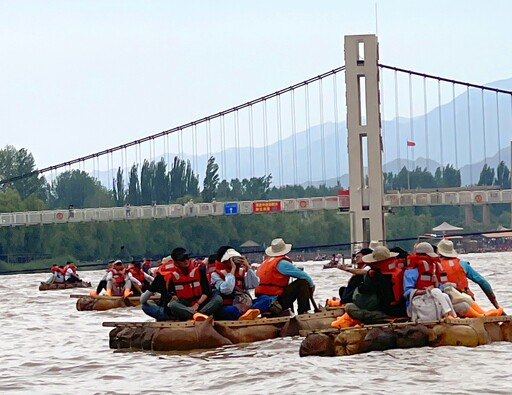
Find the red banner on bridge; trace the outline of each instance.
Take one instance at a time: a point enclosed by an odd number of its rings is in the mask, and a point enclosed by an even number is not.
[[[253,212],[255,213],[272,212],[281,212],[281,201],[256,201],[254,202],[253,203]]]

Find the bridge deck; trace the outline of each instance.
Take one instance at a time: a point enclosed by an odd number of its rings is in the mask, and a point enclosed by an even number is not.
[[[183,205],[179,204],[140,206],[131,206],[103,208],[68,209],[4,213],[0,213],[0,226],[22,226],[67,223],[114,221],[137,219],[175,218],[220,215],[227,215],[309,211],[314,210],[330,210],[349,211],[350,204],[348,196],[329,196],[323,197],[256,201],[198,203],[189,202]],[[484,190],[478,191],[441,192],[391,193],[384,195],[384,207],[425,206],[458,205],[480,205],[485,204],[512,203],[512,190]]]

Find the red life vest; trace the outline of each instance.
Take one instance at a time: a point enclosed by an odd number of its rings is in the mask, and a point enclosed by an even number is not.
[[[143,284],[144,284],[144,272],[142,269],[134,267],[133,267],[129,269],[129,271],[137,280]]]
[[[247,272],[246,268],[241,267],[237,267],[234,274],[235,278],[235,288],[237,288],[241,290],[245,290],[245,276]],[[223,298],[223,304],[226,305],[230,305],[233,303],[234,299],[234,295],[230,294],[232,295],[221,295]],[[215,271],[224,281],[225,277],[224,272],[221,270],[215,270]]]
[[[402,268],[400,267],[399,263],[395,257],[393,257],[377,262],[373,262],[370,264],[371,268],[368,273],[371,277],[372,273],[372,270],[378,271],[383,274],[390,277],[390,284],[392,288],[393,298],[389,305],[396,305],[400,303],[402,299],[404,290],[403,285],[403,277],[404,273]]]
[[[408,260],[407,269],[412,269],[414,268],[418,270],[418,278],[414,288],[420,290],[424,290],[431,286],[437,287],[436,266],[439,261],[439,257],[431,257],[427,255],[423,254],[421,255],[413,254],[408,256]]]
[[[203,293],[200,278],[200,271],[199,267],[194,267],[193,262],[188,269],[188,274],[185,274],[180,268],[176,267],[169,273],[164,276],[167,286],[171,278],[174,283],[176,292],[176,296],[180,299],[191,299],[194,303],[200,298]]]
[[[123,265],[122,269],[117,269],[115,266],[111,269],[113,281],[118,285],[124,284],[125,282],[125,278],[126,270]]]
[[[52,266],[51,271],[53,273],[57,272],[58,271],[62,273],[62,270],[57,266]]]
[[[293,262],[288,256],[281,256],[277,257],[267,257],[257,270],[257,274],[261,281],[255,290],[255,296],[264,295],[270,295],[274,296],[281,295],[284,289],[289,283],[290,277],[283,274],[278,271],[277,268],[279,261],[284,260],[291,262]]]
[[[71,269],[74,274],[76,274],[77,269],[75,265],[73,264],[69,264],[64,267],[64,273],[66,273],[68,269]]]
[[[461,292],[465,292],[473,297],[473,293],[470,291],[466,274],[460,262],[459,258],[441,258],[438,264],[438,271],[437,276],[440,283],[444,284],[448,282],[455,284],[456,289]]]

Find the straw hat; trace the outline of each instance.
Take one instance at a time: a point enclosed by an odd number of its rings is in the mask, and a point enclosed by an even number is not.
[[[391,257],[396,257],[399,253],[391,252],[387,247],[383,246],[377,246],[373,251],[371,254],[366,255],[362,257],[363,262],[367,263],[378,262],[387,259]]]
[[[439,242],[437,246],[439,255],[441,255],[450,258],[457,258],[458,255],[454,248],[453,243],[453,242],[447,239],[444,239]]]
[[[433,246],[430,243],[426,242],[421,242],[416,245],[415,250],[416,254],[425,254],[431,257],[435,257],[439,256],[434,252]]]
[[[286,244],[282,238],[277,238],[273,240],[272,241],[270,247],[266,248],[265,253],[269,256],[282,256],[287,254],[291,251],[292,247],[292,244]]]

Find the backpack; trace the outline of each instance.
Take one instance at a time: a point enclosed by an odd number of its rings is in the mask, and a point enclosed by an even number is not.
[[[416,322],[439,321],[443,317],[442,307],[436,297],[432,294],[430,290],[426,290],[425,294],[415,296],[415,290],[413,290],[410,295],[410,302],[411,320]]]

